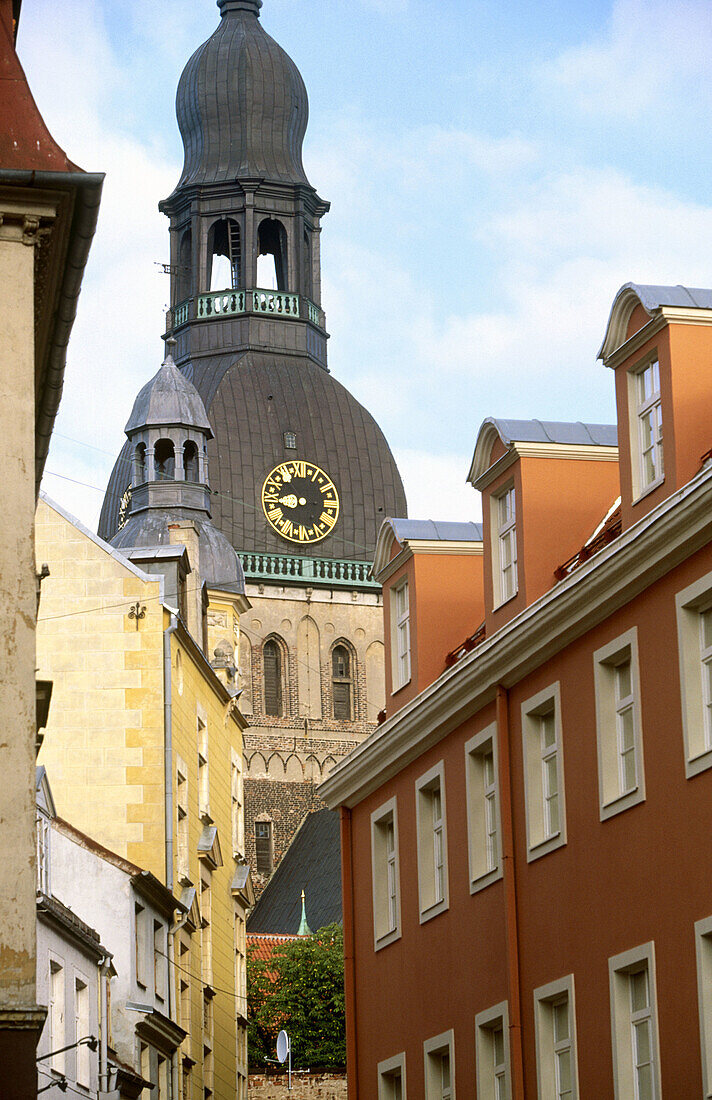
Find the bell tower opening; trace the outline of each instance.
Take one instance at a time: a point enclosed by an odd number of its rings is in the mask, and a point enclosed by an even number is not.
[[[192,296],[192,232],[190,228],[183,233],[180,242],[177,277],[176,282],[176,302],[181,303]]]
[[[264,218],[258,227],[258,234],[257,284],[261,289],[276,289],[282,291],[288,291],[287,235],[285,229],[280,221],[272,218]]]
[[[213,224],[210,229],[208,247],[208,261],[207,282],[211,291],[235,289],[241,285],[241,272],[242,266],[240,226],[233,218],[223,218]]]
[[[175,453],[173,441],[171,439],[163,438],[156,443],[154,450],[154,472],[155,480],[174,480],[175,476]]]

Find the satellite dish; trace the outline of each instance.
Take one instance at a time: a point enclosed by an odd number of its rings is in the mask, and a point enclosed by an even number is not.
[[[276,1048],[278,1060],[283,1063],[286,1059],[290,1050],[290,1042],[286,1031],[282,1030],[278,1034]]]

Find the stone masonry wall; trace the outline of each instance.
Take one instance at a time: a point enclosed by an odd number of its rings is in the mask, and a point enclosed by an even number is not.
[[[260,895],[270,876],[258,873],[256,867],[255,836],[254,821],[259,820],[271,820],[273,827],[273,867],[278,865],[299,825],[307,813],[325,808],[325,804],[316,793],[316,784],[309,782],[281,782],[270,780],[259,780],[247,778],[244,784],[245,806],[245,835],[246,857],[252,869],[252,877],[256,898]]]
[[[292,1092],[288,1091],[288,1075],[275,1075],[249,1074],[248,1093],[249,1100],[348,1100],[347,1080],[345,1075],[324,1073],[292,1074]]]

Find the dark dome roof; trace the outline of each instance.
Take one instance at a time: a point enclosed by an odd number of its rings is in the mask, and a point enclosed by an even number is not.
[[[181,366],[192,378],[208,409],[216,438],[208,446],[213,521],[239,553],[301,554],[314,557],[371,560],[381,524],[386,515],[407,515],[402,481],[386,439],[370,413],[331,375],[308,359],[251,350],[243,354],[220,353]],[[265,477],[278,463],[291,458],[305,459],[323,468],[333,480],[340,498],[340,516],[332,535],[319,542],[300,547],[279,537],[267,523],[261,507],[261,490]],[[110,540],[116,528],[120,498],[130,480],[129,450],[124,448],[110,480],[100,522],[100,535]],[[285,449],[284,432],[296,433],[296,450]]]
[[[245,590],[244,572],[238,556],[226,537],[218,530],[207,516],[196,516],[195,512],[181,509],[168,510],[151,509],[130,515],[125,525],[111,538],[111,544],[118,549],[127,550],[131,548],[167,546],[171,545],[169,525],[188,519],[194,523],[199,535],[199,564],[201,580],[208,582],[209,587],[243,594]]]
[[[302,144],[308,120],[308,100],[305,86],[297,67],[282,48],[263,29],[258,19],[259,0],[219,0],[223,16],[216,32],[192,55],[182,74],[177,91],[176,112],[185,150],[185,161],[178,187],[194,184],[234,181],[236,177],[261,177],[274,181],[308,183],[302,163]]]
[[[156,375],[140,390],[125,428],[126,433],[148,426],[182,425],[201,429],[211,436],[212,432],[203,401],[194,386],[177,367],[169,353]]]

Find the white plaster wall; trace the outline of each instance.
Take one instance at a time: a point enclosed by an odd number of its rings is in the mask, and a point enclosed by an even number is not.
[[[37,987],[39,1003],[49,1005],[49,992],[50,958],[55,960],[64,968],[64,1039],[63,1046],[73,1043],[82,1036],[75,1035],[75,1017],[74,994],[76,977],[87,984],[89,999],[89,1034],[99,1037],[98,1005],[99,1001],[99,977],[97,963],[55,929],[38,918],[37,925]],[[70,1084],[69,1095],[72,1087],[76,1082],[76,1050],[68,1050],[65,1055],[64,1071]],[[89,1053],[91,1076],[91,1090],[96,1091],[98,1087],[98,1063],[99,1051]],[[38,1087],[49,1084],[52,1076],[49,1061],[38,1063]],[[49,1052],[49,1026],[46,1021],[37,1049],[38,1058]],[[85,914],[76,909],[76,915],[89,924]],[[86,1095],[86,1090],[81,1090],[80,1094]]]

